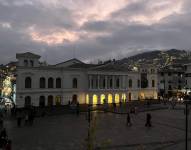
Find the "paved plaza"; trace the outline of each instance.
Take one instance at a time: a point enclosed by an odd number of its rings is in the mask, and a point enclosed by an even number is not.
[[[126,123],[126,115],[124,114],[107,113],[99,112],[93,112],[93,115],[96,116],[96,121],[95,130],[96,136],[94,140],[96,141],[95,149],[122,150],[185,150],[185,116],[183,110],[179,109],[171,110],[173,109],[164,109],[160,110],[150,111],[152,118],[152,128],[145,127],[146,113],[148,112],[142,112],[136,115],[131,113],[132,126],[127,128]],[[13,150],[86,150],[86,144],[85,140],[88,134],[87,130],[88,128],[88,123],[86,113],[81,113],[78,117],[74,114],[66,114],[54,116],[48,116],[36,118],[33,126],[23,126],[19,129],[16,124],[16,120],[12,119],[6,119],[4,123],[7,129],[9,137],[12,141]],[[189,136],[191,139],[191,114],[189,117]],[[189,149],[191,149],[191,142],[189,138]]]

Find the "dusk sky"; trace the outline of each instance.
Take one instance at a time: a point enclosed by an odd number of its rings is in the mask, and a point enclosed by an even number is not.
[[[191,0],[0,0],[0,64],[15,60],[16,53],[28,52],[29,51],[41,55],[43,62],[45,59],[48,63],[53,64],[61,62],[75,57],[85,62],[110,59],[116,58],[117,59],[133,55],[141,52],[158,49],[163,50],[172,48],[190,50],[191,48]]]

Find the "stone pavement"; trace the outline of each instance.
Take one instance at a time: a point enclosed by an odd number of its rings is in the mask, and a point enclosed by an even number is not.
[[[185,117],[182,110],[161,109],[163,110],[156,110],[150,112],[152,116],[152,128],[147,128],[144,126],[147,112],[142,112],[137,115],[131,114],[132,126],[127,128],[126,123],[126,114],[121,114],[109,113],[93,112],[93,115],[96,116],[96,136],[95,140],[96,142],[95,149],[100,149],[97,147],[101,146],[102,149],[115,150],[176,150],[184,150],[184,143],[185,133],[184,129],[185,125]],[[86,150],[86,144],[85,140],[87,136],[88,123],[86,119],[86,113],[81,113],[79,117],[74,114],[68,114],[56,116],[49,116],[41,118],[36,118],[33,126],[23,126],[19,129],[16,125],[16,120],[12,120],[8,119],[4,123],[7,129],[9,137],[13,143],[13,150]],[[191,139],[191,114],[189,117],[189,136]],[[191,149],[191,141],[189,141],[189,149]]]

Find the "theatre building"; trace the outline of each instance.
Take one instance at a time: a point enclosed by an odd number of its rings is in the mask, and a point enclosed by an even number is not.
[[[65,105],[70,101],[73,103],[79,102],[81,104],[103,104],[104,102],[109,103],[115,103],[138,100],[153,99],[157,99],[158,88],[157,87],[157,72],[156,68],[152,67],[131,68],[125,64],[119,64],[116,62],[112,62],[101,64],[90,64],[84,63],[76,59],[72,59],[55,65],[46,65],[39,62],[41,56],[28,52],[24,53],[20,53],[15,55],[18,60],[17,67],[16,90],[16,103],[17,107],[24,107],[29,105],[38,106]]]

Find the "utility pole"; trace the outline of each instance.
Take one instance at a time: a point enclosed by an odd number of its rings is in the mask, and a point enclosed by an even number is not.
[[[185,136],[185,150],[188,150],[188,103],[186,100],[185,104],[186,108],[185,106],[185,113],[186,117],[185,122],[185,133],[186,131]]]
[[[188,116],[189,114],[188,105],[191,104],[191,101],[189,96],[186,96],[184,103],[185,103],[185,150],[188,150]]]

